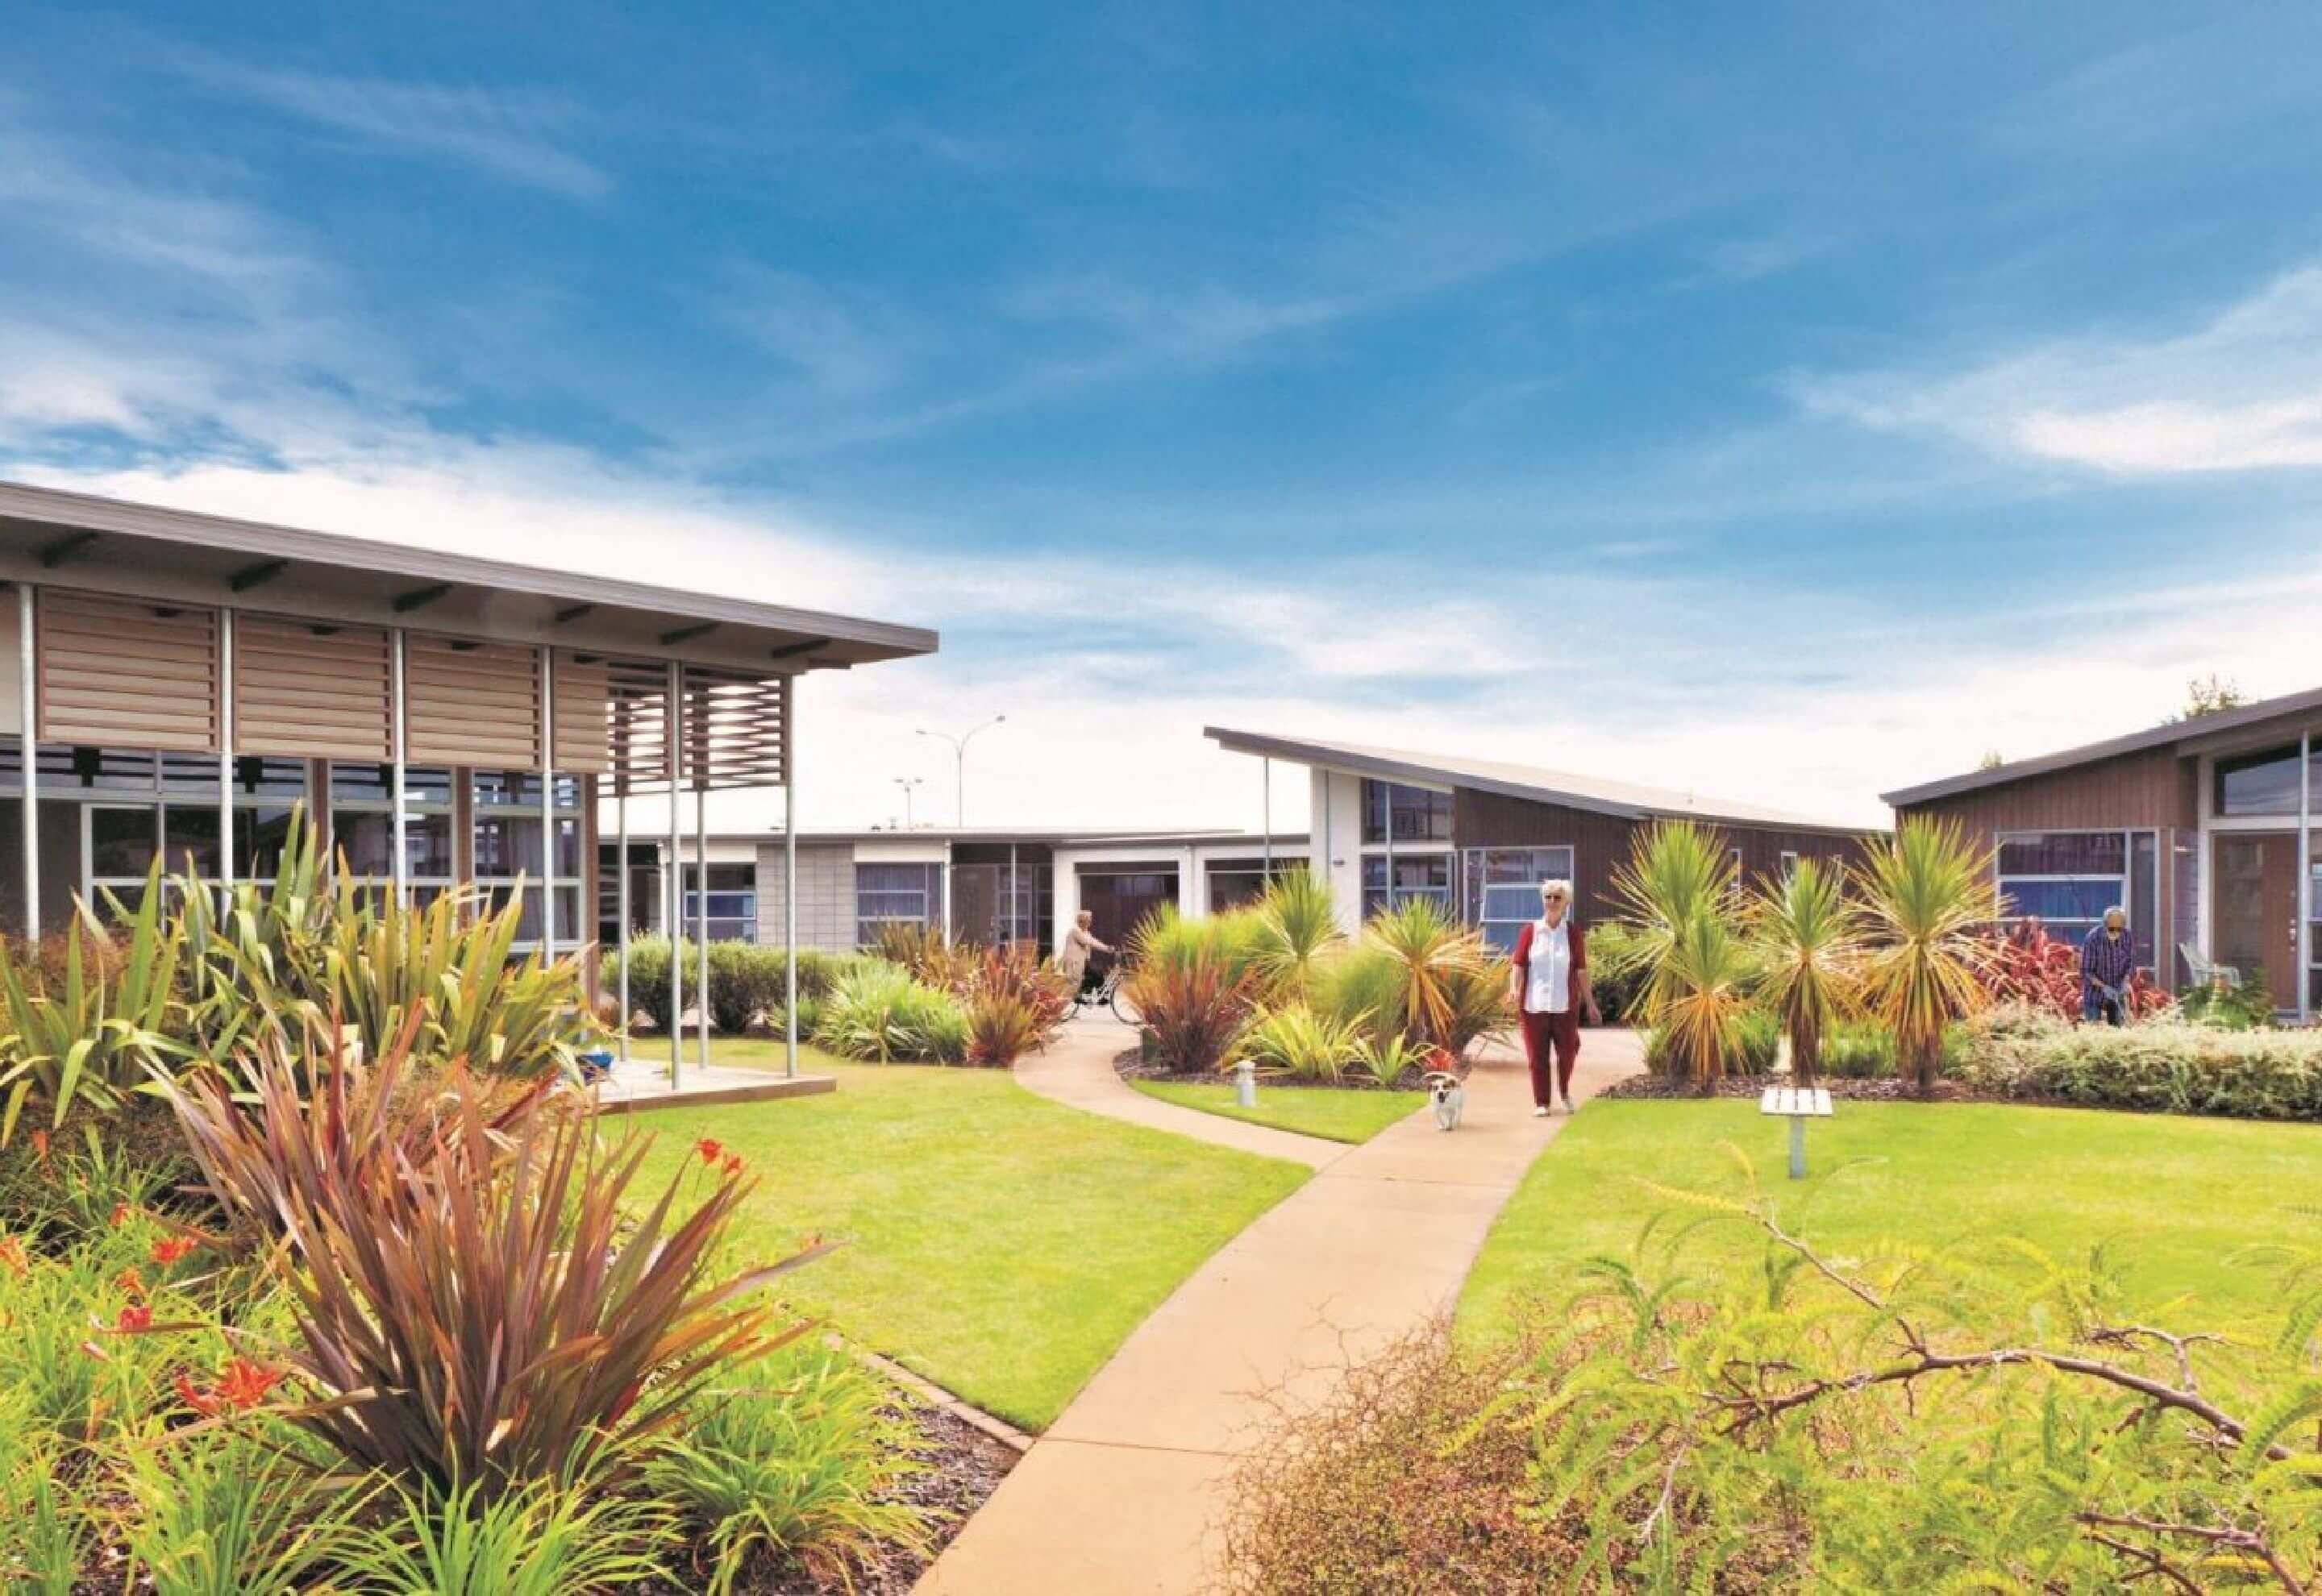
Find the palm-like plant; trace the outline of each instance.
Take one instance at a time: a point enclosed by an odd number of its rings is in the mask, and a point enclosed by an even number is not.
[[[1633,933],[1618,944],[1622,970],[1641,969],[1644,978],[1636,1001],[1646,1017],[1685,995],[1676,959],[1679,945],[1701,917],[1723,918],[1731,901],[1735,883],[1732,856],[1720,833],[1688,820],[1662,820],[1637,836],[1629,860],[1615,869],[1612,887]]]
[[[1874,944],[1864,962],[1864,1006],[1893,1032],[1899,1065],[1914,1074],[1922,1093],[1932,1090],[1938,1072],[1944,1029],[1952,1021],[1979,1011],[1989,1000],[1980,976],[1991,955],[1991,943],[1979,934],[1999,916],[1992,849],[1970,844],[1955,821],[1905,820],[1889,841],[1872,851],[1854,872],[1866,908]]]
[[[1676,928],[1646,995],[1646,1018],[1665,1038],[1669,1055],[1679,1062],[1705,1094],[1724,1073],[1726,1062],[1741,1050],[1742,1017],[1751,1008],[1750,988],[1755,971],[1748,949],[1725,915],[1703,908]]]
[[[1865,947],[1863,910],[1845,893],[1843,879],[1835,870],[1802,857],[1783,879],[1762,881],[1744,909],[1745,922],[1761,979],[1760,997],[1779,1017],[1790,1042],[1794,1077],[1799,1085],[1812,1085],[1819,1065],[1822,1037],[1833,1023],[1853,1010]]]
[[[1477,932],[1458,924],[1430,898],[1413,898],[1373,917],[1366,931],[1367,944],[1392,961],[1397,975],[1398,1003],[1408,1035],[1431,1046],[1456,1053],[1480,1033],[1496,1028],[1504,1019],[1500,992],[1505,979]]]
[[[1327,881],[1309,870],[1294,870],[1274,878],[1256,907],[1257,928],[1252,962],[1269,992],[1285,998],[1306,998],[1313,972],[1323,957],[1345,938],[1338,926],[1334,898]]]

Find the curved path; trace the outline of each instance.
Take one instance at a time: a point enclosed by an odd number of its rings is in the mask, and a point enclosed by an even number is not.
[[[1450,1308],[1491,1224],[1534,1158],[1568,1121],[1533,1118],[1523,1066],[1506,1052],[1489,1053],[1469,1078],[1466,1123],[1457,1135],[1439,1133],[1430,1114],[1414,1113],[1361,1146],[1344,1147],[1162,1104],[1124,1087],[1111,1067],[1128,1034],[1106,1022],[1080,1022],[1046,1054],[1017,1067],[1025,1086],[1079,1108],[1310,1163],[1316,1176],[1211,1256],[1135,1331],[1028,1454],[916,1588],[937,1596],[1027,1596],[1038,1592],[1184,1592],[1201,1589],[1214,1561],[1217,1488],[1274,1410],[1266,1396],[1303,1404],[1329,1393],[1344,1368]],[[1642,1066],[1635,1038],[1625,1031],[1588,1032],[1576,1092],[1582,1097]]]

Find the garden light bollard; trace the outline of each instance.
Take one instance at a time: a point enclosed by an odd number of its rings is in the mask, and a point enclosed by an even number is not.
[[[1235,1066],[1236,1105],[1243,1108],[1255,1108],[1257,1105],[1257,1081],[1255,1063],[1246,1059],[1237,1062]]]
[[[1787,1117],[1789,1121],[1788,1145],[1790,1179],[1796,1180],[1805,1178],[1806,1123],[1809,1118],[1833,1117],[1833,1105],[1828,1089],[1777,1086],[1765,1089],[1760,1102],[1762,1116]]]

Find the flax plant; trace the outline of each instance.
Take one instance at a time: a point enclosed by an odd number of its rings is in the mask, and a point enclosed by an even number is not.
[[[1366,930],[1366,946],[1391,960],[1399,987],[1397,1008],[1403,1017],[1405,1032],[1415,1041],[1458,1056],[1475,1037],[1504,1028],[1507,1018],[1504,995],[1507,976],[1476,931],[1460,926],[1430,898],[1413,898],[1373,917]]]
[[[1744,908],[1744,923],[1760,975],[1760,997],[1780,1020],[1790,1042],[1793,1078],[1800,1086],[1812,1086],[1820,1065],[1823,1038],[1833,1025],[1855,1011],[1866,945],[1863,909],[1845,894],[1843,877],[1835,870],[1802,857],[1781,880],[1762,880]]]
[[[1872,945],[1863,966],[1863,998],[1865,1008],[1895,1034],[1898,1067],[1913,1075],[1922,1094],[1932,1092],[1940,1069],[1944,1032],[1948,1024],[1982,1010],[1990,1001],[1981,977],[1994,944],[1980,934],[1998,917],[1992,849],[1970,843],[1957,823],[1906,820],[1853,871],[1858,889],[1866,903]]]

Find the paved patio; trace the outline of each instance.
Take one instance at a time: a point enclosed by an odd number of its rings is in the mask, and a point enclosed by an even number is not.
[[[1260,1393],[1303,1404],[1329,1393],[1347,1366],[1450,1308],[1492,1222],[1531,1162],[1568,1121],[1533,1118],[1522,1064],[1504,1050],[1489,1054],[1470,1077],[1467,1122],[1456,1135],[1438,1132],[1430,1115],[1415,1114],[1357,1148],[1266,1130],[1318,1171],[1310,1181],[1220,1250],[1135,1331],[1007,1479],[916,1588],[935,1596],[999,1596],[1034,1591],[1181,1593],[1200,1589],[1215,1563],[1218,1487],[1272,1412]],[[1027,1087],[1089,1109],[1152,1125],[1167,1112],[1166,1128],[1257,1152],[1243,1135],[1263,1128],[1156,1103],[1120,1085],[1110,1063],[1128,1033],[1102,1022],[1080,1022],[1044,1055],[1017,1067]],[[1589,1031],[1575,1094],[1584,1097],[1642,1066],[1632,1033]]]
[[[662,1108],[749,1102],[836,1091],[836,1081],[828,1075],[784,1076],[776,1072],[718,1065],[703,1066],[690,1059],[683,1064],[676,1089],[672,1088],[666,1057],[652,1061],[637,1058],[615,1064],[608,1078],[593,1087],[599,1113],[630,1113]]]

